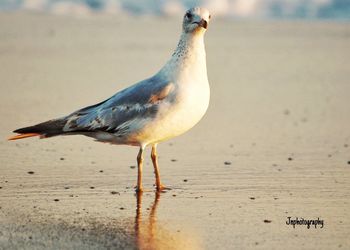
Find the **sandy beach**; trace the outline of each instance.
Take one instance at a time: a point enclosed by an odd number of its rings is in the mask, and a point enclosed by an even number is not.
[[[0,13],[0,139],[0,249],[296,249],[350,249],[350,218],[350,24],[345,22],[255,21],[213,20],[206,35],[208,73],[211,86],[211,103],[205,118],[193,129],[184,135],[159,145],[160,169],[163,182],[173,190],[158,194],[153,191],[153,172],[148,150],[145,165],[144,187],[149,190],[137,198],[133,189],[137,177],[136,161],[137,147],[103,145],[83,136],[59,137],[43,140],[34,138],[12,142],[6,140],[14,129],[65,115],[82,107],[102,101],[127,86],[154,74],[170,56],[177,43],[181,30],[180,19],[170,18],[95,16],[83,18],[15,13]],[[309,220],[322,220],[324,226],[288,225],[288,217]]]

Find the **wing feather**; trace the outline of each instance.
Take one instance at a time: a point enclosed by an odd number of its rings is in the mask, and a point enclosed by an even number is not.
[[[110,98],[98,104],[87,107],[79,110],[66,117],[67,121],[66,125],[64,127],[64,132],[95,132],[100,131],[113,133],[121,136],[129,132],[127,131],[140,129],[145,120],[153,118],[158,114],[160,102],[173,102],[175,99],[175,85],[169,81],[164,80],[154,75],[154,77],[147,79],[136,84],[119,92]]]

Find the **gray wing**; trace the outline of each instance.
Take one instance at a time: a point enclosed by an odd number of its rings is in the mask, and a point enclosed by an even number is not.
[[[159,111],[159,107],[162,102],[173,102],[175,99],[175,85],[169,81],[163,79],[156,75],[153,77],[140,82],[119,92],[110,98],[98,104],[81,109],[71,114],[65,118],[67,122],[63,128],[64,132],[95,132],[100,131],[112,133],[119,135],[123,135],[129,132],[127,131],[138,129],[137,127],[142,125],[144,121],[155,117]]]

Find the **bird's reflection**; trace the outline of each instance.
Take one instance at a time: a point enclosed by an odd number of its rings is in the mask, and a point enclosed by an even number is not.
[[[151,249],[156,246],[155,241],[155,234],[157,230],[156,226],[156,212],[159,202],[161,193],[157,191],[155,193],[155,197],[152,205],[149,211],[148,221],[143,221],[142,214],[142,199],[144,193],[140,192],[136,194],[136,199],[137,203],[136,206],[135,227],[136,245],[141,249]]]
[[[136,205],[135,228],[135,237],[136,245],[138,249],[200,249],[197,242],[194,238],[187,234],[185,235],[179,231],[174,232],[166,229],[157,223],[157,211],[162,193],[160,192],[155,192],[154,200],[149,209],[147,209],[147,213],[143,214],[144,210],[142,206],[143,205],[142,201],[143,195],[142,193],[136,193],[136,199],[137,203]]]

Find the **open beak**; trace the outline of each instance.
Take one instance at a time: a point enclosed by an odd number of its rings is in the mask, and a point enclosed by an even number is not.
[[[204,27],[202,28],[207,29],[208,24],[206,20],[202,19],[200,20],[202,21],[198,22],[197,23],[199,27]]]

